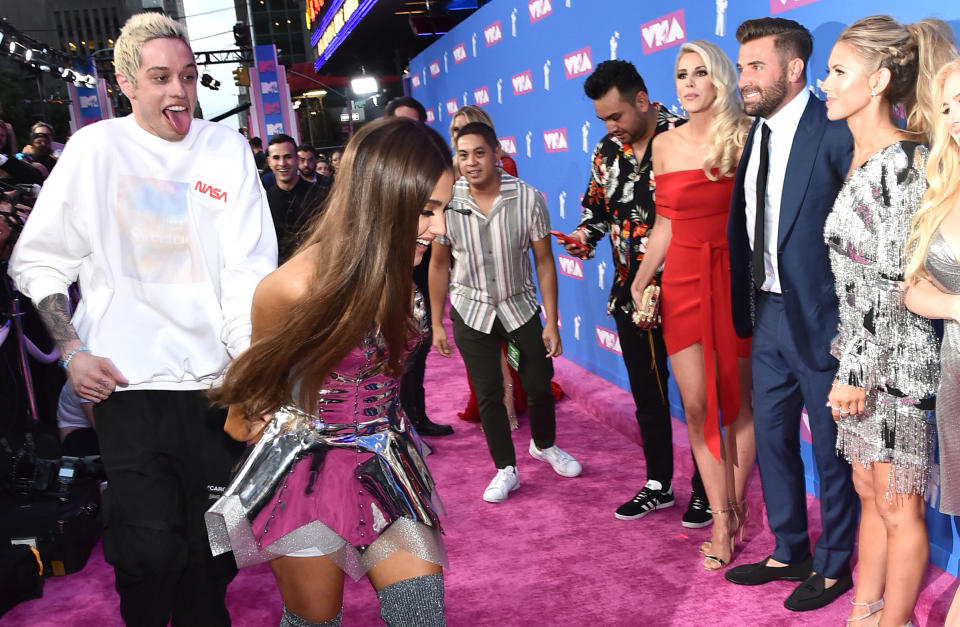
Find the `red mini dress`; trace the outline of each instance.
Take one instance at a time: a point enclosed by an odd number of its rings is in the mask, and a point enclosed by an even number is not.
[[[750,339],[739,338],[735,333],[731,312],[729,247],[726,231],[734,182],[731,177],[712,182],[701,169],[676,171],[656,175],[656,212],[671,220],[672,235],[665,259],[661,282],[661,309],[663,336],[669,356],[695,343],[703,346],[707,400],[706,443],[715,457],[720,460],[721,443],[720,426],[732,424],[739,410],[740,395],[737,357],[750,357]],[[716,352],[716,360],[709,357]]]

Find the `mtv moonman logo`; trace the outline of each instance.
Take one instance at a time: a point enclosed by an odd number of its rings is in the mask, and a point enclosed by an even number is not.
[[[517,153],[516,141],[515,136],[498,137],[502,151],[509,155],[516,155]]]
[[[490,104],[490,98],[489,91],[487,86],[483,86],[473,90],[473,96],[475,104],[481,106],[485,106]]]
[[[598,345],[605,349],[620,355],[622,355],[621,347],[618,334],[614,331],[597,325],[595,328]]]
[[[610,60],[617,60],[617,49],[619,44],[620,34],[618,31],[614,31],[609,40],[610,56]]]
[[[530,23],[534,23],[544,18],[552,13],[552,7],[551,0],[528,0],[528,8],[530,20]]]
[[[429,65],[429,69],[431,77],[435,77],[439,75],[441,71],[439,59],[432,61]]]
[[[284,133],[284,126],[282,122],[271,124],[266,124],[267,136]]]
[[[419,73],[412,75],[411,84],[412,82],[412,86],[415,90],[421,86],[421,82]]]
[[[797,7],[815,2],[818,0],[770,0],[769,4],[771,16],[773,15],[787,11]]]
[[[498,20],[493,23],[485,27],[483,32],[486,45],[487,48],[503,40],[503,37],[500,20]]]
[[[457,99],[453,98],[446,102],[446,110],[449,116],[453,116],[459,108]]]
[[[436,120],[434,112],[434,110],[431,106],[431,108],[426,109],[426,122],[428,123],[432,123]]]
[[[274,94],[279,93],[278,82],[276,81],[270,81],[261,83],[261,94]]]
[[[558,254],[558,266],[561,274],[579,280],[584,280],[584,276],[582,262],[580,259],[568,255],[562,254]]]
[[[686,39],[684,9],[679,9],[641,25],[642,52],[644,55],[683,43]]]
[[[582,318],[579,314],[574,317],[574,335],[576,340],[580,342],[580,329],[582,322]]]
[[[97,107],[99,106],[98,96],[96,94],[88,96],[79,96],[79,105],[81,109]]]
[[[513,88],[514,96],[518,96],[524,94],[529,93],[533,91],[532,75],[530,70],[527,70],[519,74],[513,76],[511,80]]]
[[[467,59],[467,55],[465,43],[461,43],[453,49],[453,54],[455,65],[460,63]]]
[[[592,57],[590,46],[587,46],[569,53],[563,57],[565,76],[567,80],[587,74],[593,71]]]
[[[568,147],[566,128],[556,128],[558,129],[545,130],[543,134],[545,149],[548,153],[567,151]]]

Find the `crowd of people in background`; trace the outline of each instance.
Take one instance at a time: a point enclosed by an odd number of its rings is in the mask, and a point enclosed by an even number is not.
[[[239,567],[270,561],[284,602],[282,625],[340,625],[344,574],[370,577],[389,625],[444,625],[442,523],[422,437],[451,436],[455,429],[429,420],[424,399],[427,352],[452,355],[448,319],[472,389],[465,419],[479,420],[496,471],[481,498],[501,504],[521,485],[512,435],[524,410],[530,423],[529,455],[568,479],[580,475],[582,463],[557,445],[552,359],[562,355],[552,234],[567,253],[588,261],[608,235],[616,271],[605,309],[615,320],[642,440],[647,481],[613,516],[631,522],[674,505],[672,423],[667,396],[669,360],[681,397],[695,469],[683,527],[712,529],[691,557],[739,586],[798,581],[783,605],[793,611],[817,610],[854,588],[848,625],[909,626],[929,557],[924,500],[939,449],[940,511],[960,515],[960,261],[960,59],[951,27],[936,18],[905,25],[886,15],[864,17],[845,28],[830,50],[823,103],[810,92],[812,37],[797,21],[763,16],[740,24],[735,61],[710,41],[686,41],[674,60],[675,89],[686,119],[655,101],[634,64],[619,59],[599,63],[582,87],[607,131],[593,151],[578,227],[566,235],[553,230],[545,200],[501,150],[492,118],[481,107],[463,106],[450,120],[449,143],[426,125],[425,108],[412,97],[395,98],[344,147],[326,155],[286,134],[244,140],[223,126],[192,119],[198,70],[181,26],[156,14],[142,14],[125,24],[115,50],[119,83],[134,114],[81,129],[57,158],[48,123],[33,124],[28,144],[19,149],[10,124],[0,121],[0,172],[3,184],[44,186],[33,210],[7,195],[0,250],[11,255],[11,220],[27,221],[8,266],[18,290],[33,300],[59,351],[68,380],[61,395],[61,429],[95,426],[109,481],[104,553],[114,567],[124,620],[141,625],[189,616],[209,626],[230,624],[222,596]],[[745,490],[756,461],[774,547],[763,561],[731,567],[749,515]],[[805,407],[820,484],[822,532],[811,548],[799,437]],[[225,193],[188,198],[196,180]],[[232,477],[244,441],[255,445]],[[933,321],[945,320],[942,344]]]

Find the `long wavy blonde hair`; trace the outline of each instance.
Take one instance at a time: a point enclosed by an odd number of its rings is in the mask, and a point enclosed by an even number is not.
[[[960,145],[947,133],[946,116],[941,113],[935,116],[932,135],[933,146],[927,161],[926,174],[928,185],[921,207],[913,217],[909,234],[905,244],[908,261],[905,271],[906,280],[911,283],[921,278],[929,278],[924,263],[932,238],[947,215],[960,204]],[[960,73],[960,58],[956,58],[941,67],[934,78],[931,94],[931,102],[936,104],[944,102],[944,86],[947,78],[956,73]]]
[[[716,98],[711,106],[713,118],[709,132],[710,140],[709,150],[702,167],[707,177],[712,180],[729,177],[735,173],[741,153],[745,143],[751,121],[744,111],[738,94],[737,81],[734,65],[727,55],[716,45],[704,40],[696,40],[682,44],[675,61],[675,74],[678,68],[680,59],[685,53],[692,52],[700,56],[707,70],[708,75],[716,91]]]

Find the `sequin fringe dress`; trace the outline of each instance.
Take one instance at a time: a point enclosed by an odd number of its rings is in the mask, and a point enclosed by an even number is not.
[[[379,373],[378,356],[383,348],[372,333],[328,377],[319,393],[315,413],[288,406],[277,412],[258,443],[247,450],[249,454],[221,498],[206,512],[206,522],[213,555],[233,551],[239,568],[291,554],[327,555],[356,580],[381,560],[402,549],[422,559],[447,567],[438,514],[444,512],[424,460],[421,441],[410,425],[399,403],[399,379]]]
[[[836,381],[866,389],[866,415],[842,417],[838,424],[837,449],[850,462],[869,466],[874,462],[891,462],[891,472],[887,498],[894,493],[925,493],[935,439],[933,412],[939,377],[938,343],[930,321],[905,309],[900,282],[905,261],[904,246],[911,219],[918,208],[927,185],[923,174],[928,150],[911,142],[898,142],[879,151],[853,172],[842,188],[827,219],[824,234],[829,251],[839,303],[840,325],[831,352],[840,361]]]

